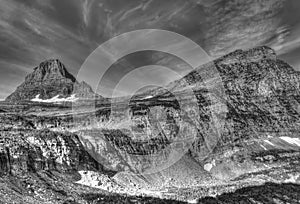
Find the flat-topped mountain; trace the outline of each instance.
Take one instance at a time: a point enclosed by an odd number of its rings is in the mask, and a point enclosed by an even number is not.
[[[95,94],[91,87],[87,83],[83,82],[78,82],[72,74],[68,72],[64,64],[57,59],[51,59],[40,63],[40,66],[35,67],[33,72],[26,76],[25,81],[17,88],[15,92],[10,95],[6,98],[6,101],[16,102],[23,101],[28,101],[28,100],[40,102],[71,101],[73,101],[79,98],[86,98],[93,97]]]

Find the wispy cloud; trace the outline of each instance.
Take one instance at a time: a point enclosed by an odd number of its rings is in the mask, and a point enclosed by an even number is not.
[[[206,20],[210,26],[205,30],[204,45],[211,55],[219,56],[227,52],[237,49],[245,49],[259,45],[263,45],[272,38],[276,37],[276,29],[280,26],[281,20],[280,12],[284,5],[284,1],[280,0],[252,1],[233,1],[231,0],[227,1],[215,1],[214,4],[205,5],[205,9],[204,9],[208,16]],[[215,15],[208,15],[213,13]],[[207,1],[203,2],[207,4]]]
[[[29,1],[17,0],[0,0],[0,65],[1,73],[0,77],[1,85],[0,98],[6,94],[23,81],[24,77],[31,69],[42,61],[51,58],[59,58],[64,62],[72,73],[76,74],[86,57],[100,44],[116,35],[135,30],[148,28],[174,31],[195,41],[212,57],[216,57],[237,49],[244,49],[265,44],[271,46],[281,55],[288,55],[295,60],[300,46],[299,34],[300,30],[299,14],[300,5],[299,0],[266,0],[262,1],[222,0],[116,0],[103,0],[99,1],[89,0],[76,1],[72,0],[33,0]],[[175,58],[158,53],[144,56],[137,55],[131,59],[124,58],[131,63],[123,66],[132,67],[132,60],[137,62],[141,58],[150,63],[170,67],[174,70],[185,72],[189,67]],[[107,79],[112,84],[126,73],[115,71],[119,73],[110,74]],[[185,49],[183,44],[176,47],[170,45],[170,49]],[[192,58],[194,51],[190,50],[185,53]],[[167,42],[160,42],[162,46],[169,46]],[[156,80],[153,76],[149,74],[149,80]],[[167,75],[163,75],[165,81],[169,80]],[[109,86],[102,89],[109,90]],[[22,73],[17,76],[17,72]]]

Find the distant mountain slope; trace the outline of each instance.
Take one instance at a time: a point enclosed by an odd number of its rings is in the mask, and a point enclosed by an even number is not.
[[[21,101],[30,100],[40,102],[71,101],[73,101],[79,98],[92,98],[95,94],[91,87],[87,83],[83,82],[78,82],[75,78],[58,59],[53,59],[42,62],[39,66],[35,67],[33,72],[26,76],[25,81],[10,95],[6,99],[6,101],[17,102]]]
[[[180,158],[176,152],[181,152],[194,160],[214,178],[222,180],[230,180],[247,173],[270,167],[253,160],[251,155],[272,150],[299,151],[300,145],[298,145],[300,129],[300,112],[299,108],[300,96],[300,73],[296,71],[290,66],[277,58],[275,51],[267,47],[259,47],[249,50],[238,50],[213,61],[194,70],[183,78],[173,82],[164,89],[155,89],[142,94],[142,97],[133,98],[130,102],[129,107],[121,104],[115,104],[115,111],[110,114],[106,110],[97,114],[96,125],[82,120],[82,124],[75,124],[79,129],[87,124],[96,127],[104,127],[111,130],[87,131],[80,131],[80,135],[85,146],[95,158],[107,163],[108,167],[118,171],[129,169],[135,172],[144,171],[154,171],[166,164],[172,164],[173,158]],[[98,148],[99,144],[111,147],[110,152],[102,148]],[[184,166],[185,172],[191,166]],[[111,158],[114,158],[114,163],[110,164]],[[174,179],[173,184],[180,183]],[[162,166],[158,163],[161,159]],[[174,178],[180,178],[179,174]]]

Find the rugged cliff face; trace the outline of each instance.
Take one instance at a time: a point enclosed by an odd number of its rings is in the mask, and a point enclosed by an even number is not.
[[[94,96],[95,94],[90,86],[84,82],[77,82],[74,76],[68,72],[65,66],[57,59],[53,59],[42,62],[38,67],[35,67],[33,72],[26,76],[25,81],[18,87],[14,93],[7,97],[6,101],[17,102],[35,99],[36,101],[50,99],[55,97],[60,98],[68,99],[71,101],[77,98],[83,97],[90,98]]]
[[[243,175],[283,165],[284,160],[265,160],[261,162],[255,159],[253,155],[262,155],[272,158],[279,154],[290,154],[293,161],[289,166],[292,175],[296,173],[297,157],[292,156],[293,151],[298,152],[300,147],[299,138],[299,102],[300,74],[287,64],[278,59],[274,51],[267,47],[260,47],[246,51],[238,50],[201,67],[195,70],[184,77],[170,84],[164,89],[155,89],[137,96],[131,100],[129,107],[121,103],[115,106],[107,121],[99,121],[96,116],[90,118],[90,126],[95,128],[100,127],[105,128],[105,130],[80,131],[80,135],[85,146],[94,157],[112,169],[120,171],[147,172],[157,169],[169,169],[173,176],[161,176],[173,179],[168,185],[181,185],[179,173],[173,169],[176,162],[180,163],[179,168],[191,170],[191,176],[196,173],[192,169],[198,165],[210,175],[203,173],[204,177],[199,177],[198,183],[203,182],[203,178],[209,179],[211,175],[213,179],[229,181]],[[146,179],[148,183],[152,179],[161,186],[161,177],[154,172],[153,177]],[[186,165],[179,158],[184,156],[197,163]],[[267,180],[276,179],[281,172],[277,172],[275,177],[270,176]],[[267,166],[265,161],[273,163]],[[136,177],[130,180],[138,180]]]
[[[48,130],[39,131],[31,130],[23,131],[11,130],[8,132],[5,131],[1,132],[0,150],[1,164],[1,175],[6,174],[19,175],[30,172],[35,172],[44,170],[53,171],[60,171],[64,172],[68,171],[89,170],[98,170],[102,171],[102,166],[91,157],[84,149],[77,136],[69,133],[59,133]]]

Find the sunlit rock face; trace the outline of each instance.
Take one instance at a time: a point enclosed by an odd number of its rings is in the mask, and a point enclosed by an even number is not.
[[[257,167],[251,159],[252,153],[267,151],[271,149],[296,150],[300,148],[289,144],[283,145],[278,145],[279,141],[272,147],[264,141],[268,138],[280,138],[281,136],[298,137],[299,133],[299,99],[300,74],[287,64],[278,59],[274,51],[267,47],[259,47],[246,51],[238,50],[198,68],[182,78],[169,84],[166,88],[154,89],[133,97],[128,106],[121,103],[113,104],[114,108],[107,121],[99,122],[96,115],[92,120],[95,128],[101,126],[106,130],[80,131],[80,137],[88,150],[98,161],[103,163],[113,170],[140,173],[156,173],[152,170],[167,169],[179,161],[182,156],[187,155],[203,167],[210,174],[218,179],[231,179],[248,172],[256,171]],[[102,115],[100,109],[98,115]]]

